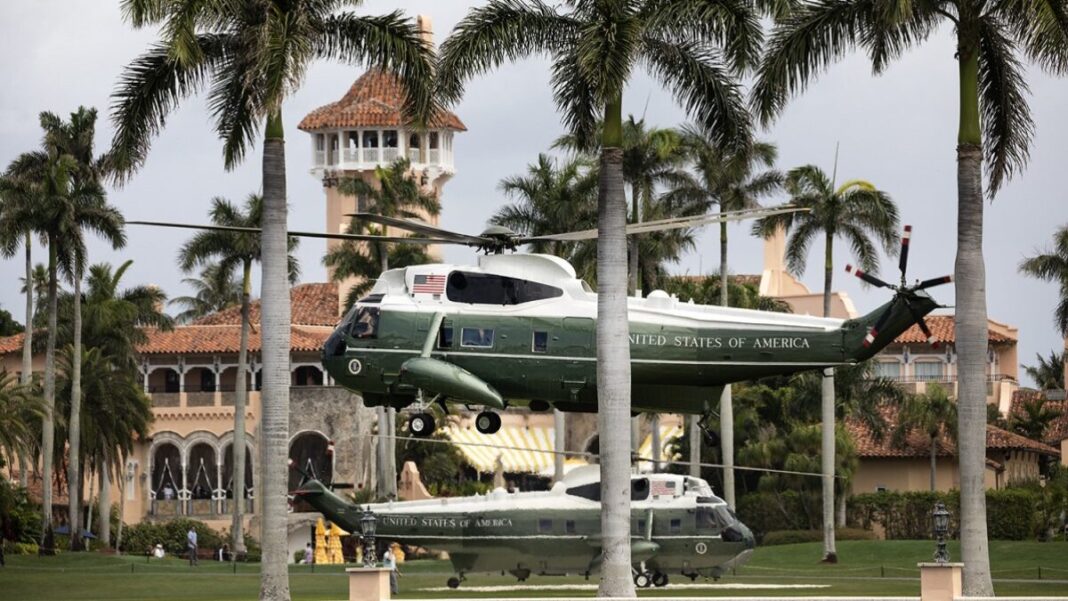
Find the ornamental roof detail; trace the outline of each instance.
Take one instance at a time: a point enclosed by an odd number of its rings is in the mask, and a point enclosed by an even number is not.
[[[308,132],[326,129],[393,126],[398,127],[409,124],[402,111],[405,94],[403,84],[397,76],[374,68],[360,76],[341,99],[313,110],[302,119],[297,128]],[[456,115],[446,110],[440,110],[430,121],[429,128],[445,128],[466,132],[466,127]]]

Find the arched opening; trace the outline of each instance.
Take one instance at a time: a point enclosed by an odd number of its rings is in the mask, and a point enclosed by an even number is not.
[[[219,389],[222,391],[221,400],[223,406],[234,406],[235,402],[235,397],[234,395],[238,381],[238,368],[234,366],[224,368],[220,373],[220,382]],[[246,372],[244,376],[245,377],[246,391],[253,391],[251,375]]]
[[[314,366],[309,366],[305,365],[299,367],[293,371],[292,382],[292,386],[322,386],[323,382],[323,372],[318,368]]]
[[[332,483],[333,465],[332,446],[329,440],[322,434],[308,431],[298,434],[290,443],[289,457],[295,467],[300,467],[300,471],[294,469],[289,471],[288,490],[294,490],[300,485],[305,476],[301,472],[326,484]],[[298,512],[306,512],[315,510],[301,500],[296,500],[293,505],[293,511]]]
[[[412,164],[422,163],[422,141],[421,136],[417,133],[413,133],[409,136],[407,153],[409,160]]]
[[[182,489],[182,468],[180,451],[176,445],[168,442],[159,444],[153,452],[152,465],[152,490],[154,501],[152,510],[155,515],[178,515],[180,507],[180,493]]]
[[[148,391],[152,396],[152,405],[158,407],[177,407],[180,402],[180,375],[177,370],[167,367],[161,367],[151,371],[148,380]]]
[[[192,446],[189,452],[189,458],[187,470],[187,485],[191,492],[191,514],[202,515],[214,513],[212,499],[218,487],[218,468],[215,448],[206,442],[201,442]]]
[[[234,496],[234,468],[233,445],[230,443],[225,446],[223,453],[223,469],[222,476],[223,490],[226,500],[227,512],[229,512]],[[244,497],[246,501],[245,511],[252,511],[251,501],[254,497],[253,484],[253,462],[251,449],[246,445],[245,454],[244,487]]]
[[[184,376],[184,389],[186,393],[186,405],[192,407],[198,407],[213,406],[215,401],[216,379],[214,370],[204,367],[196,367],[188,370]]]

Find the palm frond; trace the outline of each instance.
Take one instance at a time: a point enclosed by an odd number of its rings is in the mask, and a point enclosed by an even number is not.
[[[1002,33],[1002,25],[995,18],[988,16],[980,20],[979,65],[979,89],[985,156],[989,172],[989,194],[994,195],[1006,179],[1025,166],[1029,155],[1028,150],[1034,136],[1034,124],[1027,101],[1028,87],[1023,75],[1023,68],[1015,54],[1013,42]]]
[[[735,72],[742,73],[758,65],[763,38],[763,33],[758,16],[749,3],[741,0],[662,0],[646,2],[638,14],[645,19],[648,34],[660,39],[713,45],[723,48],[728,63]]]

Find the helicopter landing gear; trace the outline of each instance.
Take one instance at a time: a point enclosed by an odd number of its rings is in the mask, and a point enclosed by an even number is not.
[[[446,582],[447,586],[451,589],[457,589],[460,585],[462,581],[467,580],[462,573],[457,576],[451,577]]]
[[[660,588],[666,586],[668,583],[668,574],[661,572],[657,571],[653,573],[652,580],[652,584],[656,587]]]
[[[652,576],[650,572],[637,572],[634,576],[634,583],[636,587],[641,588],[647,588],[651,586],[652,582]]]
[[[494,434],[500,430],[502,421],[500,415],[489,411],[483,411],[476,416],[475,423],[477,431],[483,434]]]
[[[435,422],[433,416],[429,413],[416,413],[409,417],[408,424],[409,430],[412,435],[418,437],[428,437],[435,431]]]

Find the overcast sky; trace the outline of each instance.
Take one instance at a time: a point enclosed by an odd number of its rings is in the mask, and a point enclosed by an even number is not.
[[[836,143],[840,143],[839,179],[865,178],[892,194],[905,222],[914,225],[910,277],[929,277],[952,272],[955,246],[957,77],[952,31],[944,29],[920,49],[906,55],[880,77],[871,76],[870,65],[858,54],[831,68],[761,136],[779,145],[781,169],[811,163],[831,171]],[[0,167],[41,142],[37,114],[45,109],[66,116],[81,104],[99,108],[97,147],[102,152],[111,140],[110,97],[123,66],[148,47],[157,32],[136,31],[121,21],[117,0],[3,0],[0,9]],[[1068,132],[1068,80],[1051,78],[1036,69],[1028,72],[1037,134],[1029,167],[987,205],[985,247],[989,316],[1020,328],[1021,364],[1034,364],[1034,355],[1064,346],[1051,325],[1057,290],[1053,285],[1021,276],[1016,267],[1023,257],[1049,245],[1055,228],[1068,222],[1068,199],[1064,190]],[[496,187],[501,178],[519,173],[562,132],[548,88],[549,61],[543,58],[510,65],[468,83],[465,99],[454,109],[470,130],[455,138],[456,176],[444,187],[442,226],[475,233],[504,201]],[[211,197],[222,196],[239,201],[260,186],[260,147],[237,169],[227,172],[202,98],[193,98],[172,115],[164,132],[155,140],[146,165],[126,187],[109,191],[109,198],[128,218],[204,222]],[[321,184],[310,175],[310,139],[295,126],[308,111],[340,98],[364,68],[319,62],[311,67],[303,87],[285,103],[290,224],[292,229],[321,230],[326,219]],[[134,260],[125,284],[156,283],[172,297],[187,293],[174,256],[189,232],[129,227],[127,248],[116,252],[95,241],[91,246],[92,262]],[[624,96],[624,110],[661,127],[681,124],[686,117],[659,83],[639,72]],[[431,16],[438,45],[474,2],[430,0],[399,2],[368,0],[360,11],[382,14],[399,6],[410,13]],[[761,242],[748,236],[748,226],[731,225],[731,271],[758,274],[762,266]],[[0,259],[0,304],[22,322],[24,304],[18,293],[22,259]],[[836,288],[849,293],[862,313],[887,300],[885,291],[865,290],[842,270],[850,258],[844,248],[836,254]],[[700,235],[698,247],[672,269],[679,273],[707,273],[718,265],[718,246],[711,230]],[[303,282],[326,280],[321,260],[325,242],[304,240],[299,251]],[[803,279],[815,291],[823,285],[816,258]],[[473,252],[459,248],[445,251],[450,262],[472,261]],[[948,306],[954,302],[952,285],[935,289],[934,296]],[[888,280],[896,277],[896,266],[887,261],[882,272]],[[45,260],[38,247],[35,261]]]

